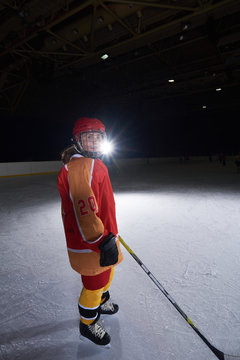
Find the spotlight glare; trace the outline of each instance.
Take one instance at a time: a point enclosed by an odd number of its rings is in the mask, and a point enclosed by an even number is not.
[[[101,146],[101,151],[103,154],[108,155],[111,153],[112,153],[113,149],[113,144],[110,142],[106,140],[105,140]]]
[[[216,88],[216,90],[217,92],[222,90],[220,87],[218,88]]]
[[[176,81],[173,79],[169,79],[168,82],[170,83],[174,83]]]

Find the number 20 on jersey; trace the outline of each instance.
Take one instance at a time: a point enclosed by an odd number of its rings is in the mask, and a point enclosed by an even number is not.
[[[87,215],[89,213],[87,205],[85,201],[81,199],[77,201],[79,202],[78,203],[81,217],[82,216]],[[95,197],[94,196],[90,196],[89,198],[88,196],[87,202],[91,211],[93,212],[97,212],[98,210]]]

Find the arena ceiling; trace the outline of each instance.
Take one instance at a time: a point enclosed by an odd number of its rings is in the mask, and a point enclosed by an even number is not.
[[[87,0],[83,1],[69,0],[0,0],[0,108],[5,111],[15,111],[25,94],[29,84],[35,77],[47,80],[58,79],[64,85],[64,79],[88,79],[88,84],[101,84],[101,94],[110,92],[112,96],[133,99],[149,98],[154,99],[186,96],[196,93],[206,93],[226,90],[230,95],[239,91],[240,75],[240,0]],[[104,54],[107,59],[103,59]]]

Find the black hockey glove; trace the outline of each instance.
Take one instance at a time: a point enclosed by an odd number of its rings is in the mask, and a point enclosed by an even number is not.
[[[114,265],[118,260],[118,250],[115,238],[115,236],[110,232],[107,236],[103,241],[103,242],[99,244],[100,254],[100,266],[104,267],[105,266]]]

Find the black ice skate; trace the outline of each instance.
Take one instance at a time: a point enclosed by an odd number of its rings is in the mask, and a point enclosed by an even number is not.
[[[105,346],[109,344],[111,339],[110,336],[103,327],[100,322],[95,320],[93,324],[87,325],[85,324],[80,321],[80,327],[79,325],[80,333],[81,335],[87,338],[97,345],[100,345]]]
[[[112,315],[118,312],[119,308],[119,306],[118,305],[113,303],[109,300],[108,301],[103,303],[100,307],[100,312],[101,314],[105,314]]]

